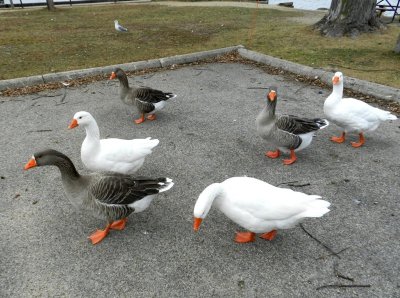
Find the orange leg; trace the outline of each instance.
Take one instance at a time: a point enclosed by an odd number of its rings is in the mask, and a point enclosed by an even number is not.
[[[145,118],[144,113],[142,113],[140,118],[133,121],[137,124],[140,124],[144,122],[145,120]]]
[[[290,159],[284,159],[283,162],[285,165],[289,165],[294,163],[297,159],[297,157],[296,157],[294,149],[291,149],[290,152]]]
[[[236,232],[235,241],[238,243],[246,243],[255,241],[255,233],[251,232]]]
[[[151,121],[156,119],[156,115],[154,114],[149,114],[147,117],[148,120],[152,120]]]
[[[91,240],[92,244],[96,244],[102,241],[108,234],[111,227],[111,224],[109,223],[104,230],[98,230],[90,235],[88,238]]]
[[[276,237],[277,231],[275,230],[273,230],[267,233],[263,233],[265,234],[260,235],[260,238],[264,238],[263,239],[271,241],[272,240]]]
[[[269,151],[265,153],[265,157],[266,156],[273,159],[278,158],[280,156],[280,152],[278,148],[276,151]]]
[[[338,143],[343,143],[345,140],[345,132],[342,132],[341,136],[339,137],[334,137],[336,136],[331,137],[331,141]]]
[[[127,218],[123,218],[123,219],[116,221],[115,221],[112,223],[111,224],[110,229],[117,230],[123,230],[125,228],[127,220]]]
[[[351,142],[351,145],[355,148],[361,147],[365,142],[365,137],[364,139],[363,133],[359,133],[359,142]]]

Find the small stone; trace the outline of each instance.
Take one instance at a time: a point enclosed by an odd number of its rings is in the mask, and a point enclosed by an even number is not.
[[[323,91],[318,91],[318,94],[323,94]]]
[[[33,205],[37,204],[39,202],[35,200],[35,201],[32,202]]]
[[[358,205],[362,202],[361,201],[356,199],[352,200]]]
[[[378,203],[376,200],[373,204],[377,205]]]
[[[243,280],[239,280],[238,283],[238,285],[242,290],[245,286],[245,282]]]
[[[3,176],[1,176],[0,179],[5,179],[5,177]]]

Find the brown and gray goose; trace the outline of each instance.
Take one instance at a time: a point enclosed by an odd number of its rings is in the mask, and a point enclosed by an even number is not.
[[[119,230],[124,230],[128,215],[132,213],[137,213],[146,210],[154,198],[156,194],[166,191],[171,188],[174,184],[170,178],[159,178],[135,177],[127,175],[108,172],[102,173],[95,173],[87,175],[80,175],[71,160],[65,155],[55,150],[49,149],[35,153],[25,166],[25,170],[38,166],[56,166],[60,170],[62,181],[66,195],[73,205],[78,208],[91,213],[96,217],[108,220],[105,230],[98,230],[89,236],[89,238],[93,244],[97,244],[106,237],[110,229]]]
[[[302,118],[290,115],[276,115],[275,112],[277,101],[277,87],[270,87],[267,96],[267,105],[259,114],[256,119],[256,125],[258,134],[264,139],[273,144],[278,149],[275,151],[269,151],[264,154],[270,158],[278,158],[280,155],[280,150],[286,153],[290,153],[290,159],[283,160],[284,165],[289,165],[295,162],[297,159],[295,152],[299,151],[307,147],[311,144],[314,133],[330,124],[327,120],[318,118],[312,119]]]
[[[147,87],[138,87],[134,86],[130,87],[126,73],[120,68],[116,68],[112,73],[109,80],[117,78],[120,82],[120,91],[119,91],[121,100],[127,105],[136,106],[138,110],[141,114],[140,118],[135,120],[135,123],[139,124],[145,121],[145,114],[149,114],[147,117],[148,120],[155,120],[156,118],[155,112],[161,110],[166,104],[166,100],[174,98],[177,96],[174,94],[169,92],[165,92]]]

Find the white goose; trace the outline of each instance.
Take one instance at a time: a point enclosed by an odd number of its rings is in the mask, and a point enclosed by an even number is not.
[[[375,130],[379,126],[381,122],[388,120],[395,120],[398,118],[389,112],[373,107],[362,101],[352,98],[343,98],[343,74],[340,72],[336,72],[332,79],[333,85],[333,90],[329,97],[325,100],[324,107],[324,112],[329,121],[331,121],[344,129],[340,137],[332,137],[331,141],[338,143],[344,143],[346,133],[351,132],[355,132],[359,133],[359,142],[352,142],[351,145],[356,148],[362,146],[365,142],[364,133]]]
[[[86,137],[82,144],[81,151],[81,157],[82,161],[87,168],[92,171],[110,171],[123,174],[131,174],[136,172],[143,164],[146,156],[152,153],[153,148],[158,145],[159,140],[150,138],[142,139],[135,139],[129,140],[112,138],[106,139],[100,139],[100,134],[98,126],[95,120],[91,114],[84,111],[80,111],[75,114],[68,128],[71,129],[80,126],[84,127],[86,131]]]
[[[276,234],[276,229],[286,229],[291,228],[297,224],[300,220],[306,217],[320,217],[329,211],[330,203],[319,199],[322,197],[315,195],[309,195],[287,189],[275,187],[263,181],[254,178],[246,177],[232,177],[221,183],[215,183],[208,186],[204,190],[200,195],[194,207],[194,231],[198,230],[202,221],[207,215],[212,205],[213,204],[229,218],[239,225],[251,232],[237,232],[235,239],[236,242],[241,243],[251,242],[255,240],[255,233],[263,233],[260,237],[267,240],[273,240]]]

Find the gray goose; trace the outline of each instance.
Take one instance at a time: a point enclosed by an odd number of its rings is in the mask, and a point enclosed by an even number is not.
[[[102,173],[95,173],[88,175],[80,175],[71,160],[65,155],[55,150],[47,149],[34,154],[24,167],[25,170],[38,166],[46,166],[50,165],[58,167],[61,173],[61,177],[65,192],[68,198],[75,207],[91,212],[96,217],[107,219],[107,224],[105,230],[98,230],[89,236],[92,244],[96,244],[103,240],[108,234],[110,229],[119,230],[124,230],[128,215],[132,213],[137,213],[147,209],[156,194],[166,191],[171,188],[174,184],[170,178],[159,178],[135,177],[127,175],[108,172]]]
[[[280,150],[286,153],[290,153],[290,159],[284,159],[283,164],[288,165],[293,164],[297,159],[295,152],[299,151],[307,147],[311,144],[314,133],[330,124],[327,120],[318,118],[312,119],[302,118],[290,115],[276,115],[275,112],[277,101],[277,87],[270,87],[267,96],[267,105],[259,114],[256,119],[256,125],[258,134],[263,138],[277,147],[277,151],[269,151],[264,154],[270,158],[278,158],[280,155]]]
[[[140,118],[135,120],[135,124],[139,124],[145,121],[145,114],[149,114],[147,117],[148,120],[155,120],[156,118],[155,112],[161,110],[166,104],[166,100],[174,98],[177,96],[174,94],[169,92],[165,92],[147,87],[135,87],[137,86],[130,87],[126,73],[120,68],[116,68],[112,73],[109,80],[117,78],[120,82],[120,91],[119,91],[121,100],[126,104],[136,106],[141,114]]]

